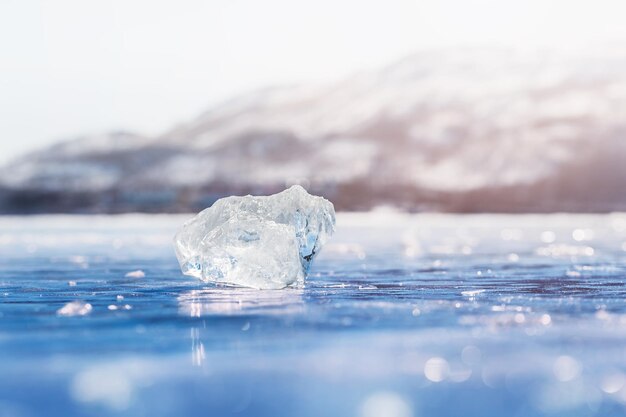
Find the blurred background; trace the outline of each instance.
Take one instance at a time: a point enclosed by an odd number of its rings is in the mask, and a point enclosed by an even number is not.
[[[296,183],[331,199],[339,210],[367,210],[383,205],[411,211],[489,212],[598,212],[626,210],[626,53],[625,3],[618,0],[461,0],[312,1],[190,0],[80,1],[4,0],[0,7],[0,213],[44,213],[193,212],[228,194],[269,194]]]

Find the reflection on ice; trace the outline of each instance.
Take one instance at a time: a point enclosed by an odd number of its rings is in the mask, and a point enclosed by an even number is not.
[[[304,308],[303,297],[303,289],[291,289],[259,291],[255,289],[246,288],[216,287],[184,292],[178,298],[178,305],[180,314],[192,317],[200,317],[214,315],[237,315],[260,314],[292,314],[300,311]]]
[[[202,366],[205,359],[205,352],[204,345],[200,339],[200,329],[196,327],[191,329],[191,339],[192,343],[191,347],[192,363],[195,366]]]

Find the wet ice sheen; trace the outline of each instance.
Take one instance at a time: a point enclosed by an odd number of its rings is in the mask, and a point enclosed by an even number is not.
[[[175,236],[176,254],[183,273],[206,281],[264,289],[274,289],[292,286],[302,286],[312,261],[334,230],[335,214],[332,203],[321,197],[311,195],[301,186],[296,185],[280,193],[269,196],[249,196],[223,198],[185,223]]]
[[[352,416],[412,412],[414,416],[456,417],[460,416],[587,417],[623,416],[626,409],[626,214],[594,215],[486,215],[406,214],[381,209],[370,213],[336,213],[340,226],[316,260],[303,289],[260,291],[248,288],[199,287],[196,278],[182,276],[172,249],[172,237],[186,218],[178,215],[0,217],[0,415],[22,416],[109,417],[157,417],[210,415],[248,417],[287,417]],[[76,299],[94,306],[90,314],[64,317],[56,311]],[[549,245],[594,248],[590,251],[537,251]],[[574,230],[593,230],[590,240],[576,241]],[[125,272],[143,270],[145,279],[124,278]],[[551,231],[551,244],[541,239],[545,231]]]

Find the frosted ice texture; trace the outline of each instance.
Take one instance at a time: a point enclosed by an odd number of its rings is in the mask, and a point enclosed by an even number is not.
[[[291,286],[302,286],[313,259],[333,232],[335,223],[335,212],[331,202],[321,197],[311,195],[301,186],[296,185],[280,193],[268,196],[257,196],[229,197],[221,199],[184,224],[175,237],[176,254],[183,273],[211,282],[265,289],[276,289]]]
[[[62,316],[84,316],[90,313],[93,309],[91,304],[80,301],[73,301],[69,302],[62,307],[57,310],[57,315]]]

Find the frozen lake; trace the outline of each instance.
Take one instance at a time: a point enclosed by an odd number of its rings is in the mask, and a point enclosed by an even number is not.
[[[407,215],[381,211],[367,214],[337,214],[337,233],[316,259],[305,289],[262,291],[211,286],[181,275],[170,241],[177,227],[190,216],[153,215],[0,217],[0,416],[247,416],[364,416],[368,417],[449,416],[618,416],[626,413],[626,215]],[[60,309],[75,300],[74,308]]]

